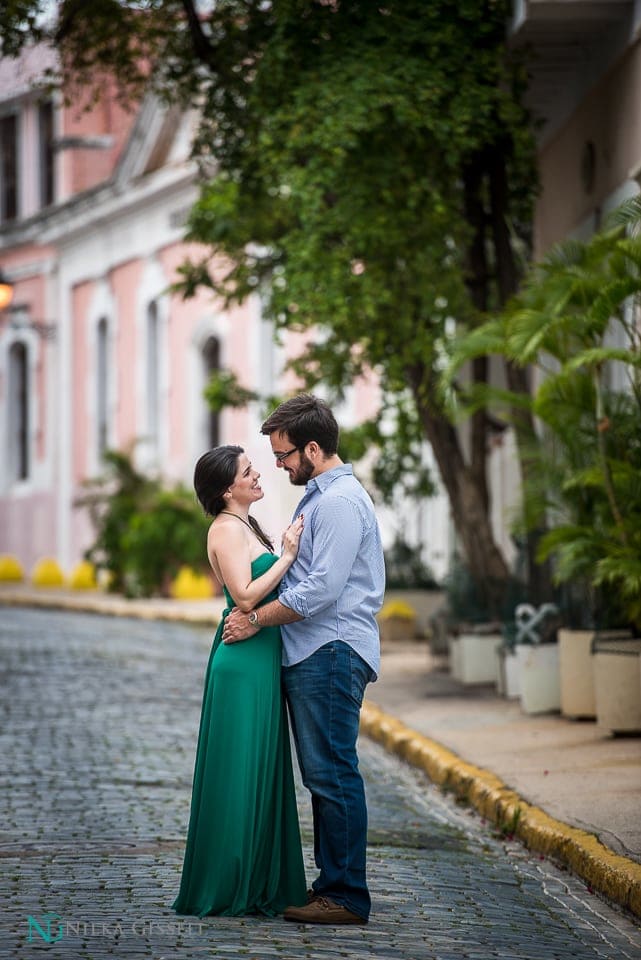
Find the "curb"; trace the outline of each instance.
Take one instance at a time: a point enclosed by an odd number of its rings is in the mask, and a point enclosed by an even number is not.
[[[148,620],[162,620],[174,622],[183,622],[216,627],[219,621],[219,611],[216,607],[215,598],[202,603],[209,603],[209,609],[191,610],[177,606],[181,601],[172,601],[174,605],[163,608],[157,603],[133,599],[122,599],[115,595],[108,597],[102,594],[77,595],[44,593],[40,595],[36,593],[27,595],[21,591],[11,592],[2,588],[0,592],[0,606],[12,606],[25,608],[54,609],[69,612],[92,613],[103,615]]]
[[[569,868],[586,882],[590,888],[641,917],[641,865],[609,850],[592,834],[559,821],[529,803],[491,772],[466,762],[447,748],[408,727],[370,702],[365,700],[361,713],[361,732],[421,770],[434,782],[469,803],[487,819],[518,838],[530,849],[541,853]]]

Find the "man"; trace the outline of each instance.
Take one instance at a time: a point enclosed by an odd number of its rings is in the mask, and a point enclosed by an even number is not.
[[[281,583],[279,598],[247,614],[235,609],[227,618],[224,643],[246,639],[263,626],[282,625],[283,679],[303,781],[312,796],[315,862],[320,871],[304,907],[288,907],[283,916],[290,921],[331,924],[367,923],[371,905],[366,879],[367,810],[356,750],[360,711],[366,684],[376,679],[380,659],[378,627],[375,616],[383,601],[384,565],[380,535],[371,499],[353,475],[352,468],[337,456],[338,425],[327,403],[313,396],[303,394],[285,402],[262,424],[261,432],[269,436],[277,465],[288,473],[291,484],[307,487],[295,513],[304,515],[304,528],[297,557]]]

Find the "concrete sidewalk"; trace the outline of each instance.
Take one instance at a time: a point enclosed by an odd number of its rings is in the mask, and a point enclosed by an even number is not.
[[[381,677],[368,690],[368,702],[363,712],[363,731],[412,763],[424,769],[430,778],[478,809],[481,814],[524,841],[528,847],[548,855],[581,876],[593,888],[641,916],[641,737],[605,737],[594,722],[568,720],[557,714],[530,716],[523,713],[518,703],[497,696],[493,686],[465,686],[450,677],[445,660],[431,657],[424,642],[383,647]]]
[[[526,716],[516,702],[499,698],[491,686],[465,687],[449,675],[444,659],[432,659],[424,642],[384,645],[380,679],[368,688],[368,700],[363,711],[362,731],[423,770],[445,789],[451,790],[508,833],[514,833],[533,849],[538,850],[573,870],[596,890],[641,917],[641,737],[606,738],[592,722],[566,720],[558,715]],[[216,624],[223,605],[221,597],[205,601],[129,600],[97,593],[36,590],[28,586],[0,584],[0,604],[44,607],[156,619]]]

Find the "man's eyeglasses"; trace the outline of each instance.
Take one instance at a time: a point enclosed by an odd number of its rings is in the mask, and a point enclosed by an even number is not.
[[[284,453],[275,455],[276,463],[281,464],[292,454],[299,448],[295,447]]]

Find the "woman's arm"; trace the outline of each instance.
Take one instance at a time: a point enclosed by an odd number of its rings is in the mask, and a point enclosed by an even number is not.
[[[212,529],[208,542],[208,551],[211,563],[213,554],[221,572],[224,584],[240,609],[245,612],[252,610],[260,600],[276,587],[296,557],[299,542],[303,527],[303,520],[300,516],[286,530],[283,536],[283,551],[281,556],[266,572],[256,579],[251,580],[251,562],[250,549],[246,534],[239,524],[226,523],[217,530]]]

